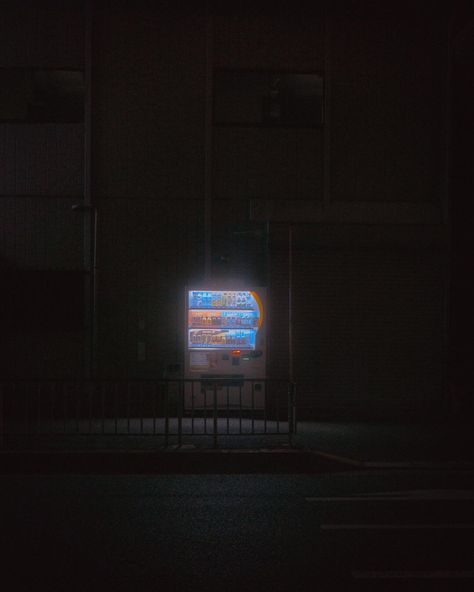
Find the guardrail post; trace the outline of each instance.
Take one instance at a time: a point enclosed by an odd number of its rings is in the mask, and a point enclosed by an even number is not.
[[[165,448],[167,448],[169,443],[169,383],[167,380],[162,384],[164,384],[165,396],[164,406],[165,416]]]
[[[178,410],[177,408],[178,416],[178,446],[181,447],[182,445],[182,419],[184,402],[183,397],[184,399],[184,393],[183,384],[180,379],[177,386],[177,404]]]
[[[293,434],[297,434],[297,411],[296,404],[297,390],[297,386],[295,382],[293,383],[292,394],[292,398],[293,420]]]
[[[0,449],[3,449],[5,444],[5,426],[4,403],[4,393],[5,387],[2,383],[0,386]]]
[[[217,406],[217,386],[214,381],[213,390],[213,444],[214,448],[218,449],[218,429]]]
[[[294,400],[293,396],[294,392],[294,383],[290,381],[288,384],[288,432],[289,446],[292,447],[293,445],[294,419]]]

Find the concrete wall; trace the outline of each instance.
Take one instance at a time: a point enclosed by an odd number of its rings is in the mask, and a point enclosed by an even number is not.
[[[332,200],[353,201],[440,202],[443,185],[444,163],[444,144],[446,131],[447,29],[445,20],[415,14],[383,18],[335,17],[328,24],[329,32],[327,80],[330,88],[330,192]]]
[[[103,376],[144,376],[161,377],[167,365],[181,360],[183,345],[184,285],[202,274],[203,264],[204,131],[205,79],[205,17],[199,2],[187,10],[173,2],[154,3],[104,2],[93,13],[93,193],[99,212],[98,277],[99,307],[99,369]]]
[[[270,372],[286,378],[288,372],[288,225],[293,227],[294,379],[314,385],[302,394],[304,406],[326,412],[381,415],[438,404],[443,395],[445,331],[446,246],[447,14],[366,14],[301,3],[215,3],[210,28],[203,3],[104,1],[92,3],[92,198],[98,212],[98,369],[101,376],[162,376],[168,364],[182,361],[183,286],[204,276],[204,205],[207,190],[212,194],[213,274],[246,277],[252,283],[267,283],[270,290]],[[1,237],[1,257],[10,267],[75,269],[83,267],[82,217],[71,216],[70,206],[83,192],[83,124],[25,125],[6,123],[1,126],[0,148],[5,164],[0,175],[1,208],[10,221]],[[214,69],[277,70],[320,73],[324,78],[324,125],[314,128],[207,127]],[[0,66],[84,68],[84,10],[80,3],[32,3],[28,17],[14,6],[6,13]],[[48,364],[34,364],[35,372],[67,373],[82,364],[81,336],[75,335],[76,354],[51,354]],[[19,350],[11,347],[20,374]],[[308,289],[313,292],[315,304],[308,308]],[[210,172],[211,184],[206,187],[206,166]],[[47,336],[48,349],[57,337]],[[33,371],[26,360],[24,373]]]
[[[1,270],[24,272],[29,269],[40,279],[39,271],[56,272],[81,272],[83,264],[83,219],[72,212],[71,206],[82,198],[83,186],[83,125],[79,123],[30,123],[2,121],[0,125],[0,262]],[[26,1],[22,2],[3,2],[0,23],[0,74],[13,71],[20,72],[32,69],[82,70],[84,63],[84,19],[82,2],[47,1],[43,2]],[[21,378],[44,376],[73,377],[82,375],[85,330],[61,330],[57,328],[44,334],[36,330],[4,331],[2,337],[4,347],[1,362],[2,376]],[[8,97],[9,89],[2,87],[2,97]],[[14,308],[14,314],[21,315],[23,310]],[[36,299],[34,291],[29,297]],[[2,292],[9,291],[5,285]],[[3,306],[6,315],[10,312]]]
[[[445,305],[446,247],[442,237],[421,231],[409,232],[404,229],[388,229],[382,234],[373,226],[342,226],[338,229],[321,226],[317,235],[304,227],[294,238],[293,267],[293,302],[294,374],[300,380],[299,403],[315,417],[335,410],[339,413],[364,417],[389,415],[394,418],[404,413],[420,416],[440,408],[444,396],[446,365]]]

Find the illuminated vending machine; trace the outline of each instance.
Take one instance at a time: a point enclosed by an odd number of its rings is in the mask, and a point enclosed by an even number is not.
[[[185,390],[185,406],[197,408],[213,406],[213,395],[217,394],[217,403],[219,407],[263,408],[265,394],[264,389],[266,350],[265,325],[265,288],[255,288],[246,290],[186,289],[186,327],[185,376],[188,380]]]

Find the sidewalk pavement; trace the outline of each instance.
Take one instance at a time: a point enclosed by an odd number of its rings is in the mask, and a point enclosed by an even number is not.
[[[157,470],[161,472],[317,472],[330,470],[385,469],[474,469],[474,428],[468,424],[421,424],[341,422],[300,422],[290,445],[286,434],[267,436],[218,436],[218,448],[214,449],[212,436],[194,436],[184,433],[181,447],[177,443],[177,438],[171,438],[171,446],[165,447],[163,437],[129,435],[103,438],[93,435],[76,439],[58,438],[39,446],[18,446],[15,450],[4,448],[0,453],[0,471],[9,472],[29,468],[28,473],[39,467],[46,472],[77,469],[81,472],[99,472],[104,469],[121,472]]]
[[[316,451],[323,455],[351,462],[356,466],[371,468],[387,466],[429,466],[435,464],[446,466],[474,466],[474,426],[470,424],[431,424],[372,423],[300,422],[294,441],[297,448]]]

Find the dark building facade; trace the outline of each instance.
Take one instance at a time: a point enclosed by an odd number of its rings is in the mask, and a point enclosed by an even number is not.
[[[453,231],[450,215],[454,192],[467,191],[469,163],[464,162],[468,109],[464,89],[473,87],[464,63],[472,63],[472,22],[463,3],[447,3],[436,11],[380,7],[373,3],[319,3],[78,1],[2,2],[0,152],[1,263],[5,281],[3,376],[10,378],[74,378],[89,375],[105,378],[161,378],[170,366],[183,362],[184,287],[206,276],[237,279],[269,288],[269,376],[295,379],[303,417],[395,417],[409,413],[418,417],[446,408],[452,344],[464,322],[450,315],[450,253]],[[464,209],[459,199],[456,219],[462,224]]]

